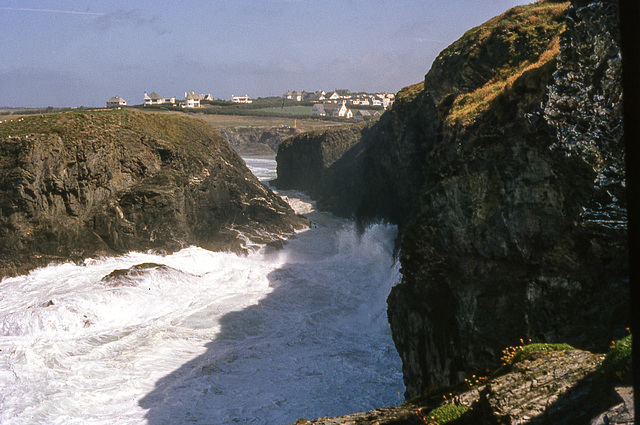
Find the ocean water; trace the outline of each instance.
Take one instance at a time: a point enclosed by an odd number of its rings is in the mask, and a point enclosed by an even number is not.
[[[255,249],[247,255],[211,252],[193,246],[166,257],[136,252],[114,258],[87,259],[84,263],[51,266],[0,282],[0,424],[289,424],[299,419],[351,413],[402,402],[401,362],[394,348],[386,318],[386,297],[400,276],[392,254],[396,228],[386,224],[375,224],[359,234],[352,222],[314,211],[314,205],[300,193],[282,193],[295,208],[312,219],[313,227],[292,237],[281,250]],[[101,279],[112,271],[150,262],[166,265],[123,280],[105,281]],[[246,158],[247,164],[262,181],[275,177],[274,158]]]

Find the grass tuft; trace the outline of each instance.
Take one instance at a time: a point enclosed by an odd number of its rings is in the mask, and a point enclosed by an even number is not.
[[[426,415],[422,415],[422,421],[428,425],[440,425],[449,423],[457,420],[461,418],[470,411],[469,407],[464,405],[444,404],[432,410]]]

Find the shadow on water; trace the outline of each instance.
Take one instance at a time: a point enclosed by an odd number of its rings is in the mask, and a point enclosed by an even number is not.
[[[267,276],[273,291],[256,304],[242,310],[229,313],[220,318],[212,311],[210,321],[219,320],[220,331],[215,339],[206,344],[206,352],[156,382],[155,389],[140,400],[139,405],[148,411],[145,417],[151,425],[190,423],[217,424],[278,424],[295,423],[298,418],[345,414],[398,403],[403,390],[399,358],[393,346],[386,318],[386,297],[398,274],[391,258],[395,229],[378,224],[379,237],[387,240],[380,246],[365,240],[366,234],[358,237],[352,229],[344,231],[321,248],[300,240],[310,236],[304,233],[288,243],[282,251],[265,255],[267,262],[270,256],[287,255],[287,262]],[[208,319],[207,314],[199,311],[197,319],[200,323]]]

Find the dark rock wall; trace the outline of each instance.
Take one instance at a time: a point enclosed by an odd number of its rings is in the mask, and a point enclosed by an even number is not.
[[[305,221],[294,214],[287,204],[256,180],[240,158],[218,134],[203,122],[192,119],[117,111],[61,114],[27,117],[22,122],[4,123],[0,143],[0,275],[16,273],[53,261],[84,258],[95,255],[121,253],[133,250],[150,250],[173,251],[191,245],[214,249],[241,249],[241,233],[256,242],[270,242],[303,226]]]
[[[319,201],[330,198],[329,210],[355,213],[361,221],[386,219],[401,225],[400,256],[403,279],[390,293],[388,314],[396,346],[402,359],[408,397],[419,395],[433,387],[458,382],[468,373],[496,365],[502,349],[527,338],[539,342],[567,342],[582,349],[605,350],[609,341],[622,336],[629,321],[624,155],[622,143],[621,69],[616,1],[576,1],[572,3],[548,0],[513,9],[468,32],[439,55],[422,84],[407,87],[397,94],[396,103],[366,132],[350,142],[351,150],[338,146],[326,164],[322,133],[295,137],[278,158],[279,179],[288,186],[310,191]],[[327,174],[349,179],[354,185],[328,185]]]
[[[296,189],[305,191],[316,199],[319,207],[343,216],[352,216],[362,201],[364,188],[363,173],[363,155],[366,150],[368,136],[371,124],[353,124],[322,130],[307,132],[287,139],[279,145],[276,159],[278,178],[272,182],[278,189]]]
[[[517,343],[520,338],[552,342],[563,341],[582,348],[604,350],[610,340],[619,336],[628,320],[628,287],[621,115],[619,50],[616,6],[607,1],[569,7],[566,33],[562,36],[560,57],[523,74],[468,127],[441,124],[436,145],[427,152],[419,213],[404,231],[401,243],[402,283],[394,288],[389,298],[389,317],[396,345],[401,356],[408,397],[419,394],[434,386],[457,382],[468,372],[495,365],[501,348]],[[468,69],[464,81],[473,79]]]
[[[385,219],[398,224],[403,228],[407,220],[415,215],[419,208],[419,194],[424,175],[424,159],[427,152],[432,149],[437,139],[437,113],[431,94],[422,90],[418,94],[404,96],[400,93],[391,110],[385,113],[369,132],[365,141],[367,149],[364,155],[363,180],[365,188],[361,203],[357,209],[357,216],[362,220],[374,220]]]

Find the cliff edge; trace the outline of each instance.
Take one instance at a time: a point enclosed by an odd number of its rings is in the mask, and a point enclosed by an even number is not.
[[[353,193],[361,202],[342,204],[363,220],[389,220],[400,225],[401,283],[393,288],[388,300],[388,315],[395,343],[401,357],[407,398],[423,394],[438,386],[459,383],[469,372],[494,367],[501,350],[522,338],[540,342],[566,342],[581,349],[603,353],[610,341],[623,336],[630,319],[622,114],[621,60],[617,3],[609,1],[542,1],[514,8],[463,35],[436,58],[424,81],[399,91],[393,106],[354,146],[359,146],[360,167],[352,169],[359,184]],[[350,199],[348,193],[333,193],[334,198]]]
[[[238,156],[215,130],[200,120],[170,115],[139,113],[121,110],[85,111],[26,117],[0,124],[0,276],[22,273],[53,261],[81,260],[89,256],[118,254],[133,250],[171,252],[190,245],[197,245],[207,249],[240,251],[246,243],[267,243],[281,238],[306,225],[306,220],[296,215],[288,205],[257,180]]]
[[[546,1],[515,8],[466,34],[439,56],[425,79],[424,97],[430,97],[438,113],[438,129],[433,147],[426,154],[418,215],[411,219],[401,239],[402,281],[389,296],[389,318],[397,348],[403,360],[403,370],[408,397],[420,394],[435,386],[459,382],[467,371],[491,367],[501,349],[522,338],[543,342],[565,342],[584,349],[604,351],[609,341],[621,336],[629,322],[628,283],[620,54],[616,3],[600,1],[577,4]]]

